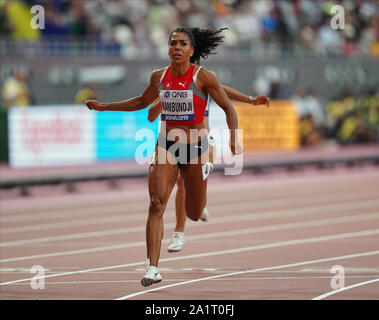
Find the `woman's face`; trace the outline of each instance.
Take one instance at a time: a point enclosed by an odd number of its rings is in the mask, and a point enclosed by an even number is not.
[[[185,33],[178,32],[174,32],[171,36],[170,40],[169,41],[169,49],[168,53],[170,58],[172,62],[177,63],[182,63],[190,60],[190,58],[194,51],[194,49],[191,44],[191,42],[189,36]]]

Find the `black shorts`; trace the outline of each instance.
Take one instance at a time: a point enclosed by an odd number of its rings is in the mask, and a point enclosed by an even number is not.
[[[171,153],[179,167],[181,167],[181,165],[190,163],[191,160],[197,158],[207,151],[209,146],[208,138],[206,136],[200,141],[194,143],[186,144],[181,143],[170,140],[167,140],[167,137],[160,134],[157,141],[157,145],[165,149]]]

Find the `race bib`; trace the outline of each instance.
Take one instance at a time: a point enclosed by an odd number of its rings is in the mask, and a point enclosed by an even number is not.
[[[160,90],[160,99],[162,106],[162,120],[169,121],[185,121],[194,120],[194,113],[193,94],[193,90]]]

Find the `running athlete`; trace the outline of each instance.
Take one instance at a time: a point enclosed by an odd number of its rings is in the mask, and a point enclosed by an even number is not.
[[[191,63],[190,59],[196,52],[197,44],[190,29],[186,28],[177,28],[170,34],[168,43],[169,47],[168,52],[171,62],[169,66],[153,71],[150,77],[150,83],[141,95],[123,101],[111,103],[102,103],[96,100],[89,100],[85,103],[90,110],[105,111],[133,111],[145,108],[159,97],[162,106],[160,131],[153,158],[149,167],[148,184],[150,201],[146,226],[146,236],[147,258],[150,266],[141,281],[142,286],[148,286],[154,283],[160,282],[162,278],[158,270],[158,265],[163,234],[163,215],[171,192],[176,182],[179,171],[182,178],[185,192],[185,210],[188,217],[194,221],[198,221],[206,204],[207,179],[203,179],[203,167],[208,160],[208,132],[204,119],[208,94],[222,108],[226,116],[226,122],[230,131],[230,139],[229,146],[233,155],[242,154],[242,149],[239,143],[237,134],[238,124],[237,114],[232,104],[222,88],[216,76],[207,70]]]
[[[168,252],[176,252],[181,251],[183,246],[185,243],[185,233],[184,233],[186,218],[184,192],[183,181],[179,173],[177,180],[177,190],[175,198],[175,202],[176,224],[172,238],[168,248]],[[200,66],[200,58],[207,59],[208,55],[213,54],[215,49],[223,42],[224,37],[219,35],[224,29],[222,29],[215,31],[207,29],[191,28],[191,31],[194,37],[195,43],[199,44],[196,50],[196,56],[191,56],[191,61]],[[268,107],[270,102],[269,98],[265,96],[258,96],[254,98],[246,95],[232,88],[222,84],[222,87],[229,99],[257,105],[264,104]],[[148,119],[151,123],[158,117],[161,112],[161,105],[159,99],[156,99],[150,107],[148,113]],[[207,173],[210,174],[213,169],[213,148],[215,141],[213,137],[209,134],[209,162],[206,163],[207,167]],[[207,108],[205,112],[205,126],[209,132],[209,107],[212,98],[208,96]],[[199,220],[206,222],[209,218],[209,211],[205,206]]]
[[[185,201],[184,196],[185,195],[183,181],[179,173],[177,180],[177,190],[175,198],[175,202],[176,224],[172,238],[168,248],[168,252],[176,252],[181,251],[186,240],[184,231],[186,219],[186,214],[184,205]],[[229,99],[239,101],[256,105],[265,104],[269,107],[270,100],[268,97],[262,96],[258,96],[254,98],[246,95],[228,86],[222,85],[222,87]],[[161,105],[159,99],[156,99],[149,109],[148,116],[148,120],[152,122],[158,117],[161,112]],[[208,138],[209,142],[209,161],[206,165],[208,175],[213,169],[213,148],[215,141],[213,137],[210,134]],[[209,98],[204,120],[207,129],[209,132],[209,105],[211,101]],[[199,219],[205,222],[209,220],[209,211],[205,206],[204,209]],[[199,64],[199,61],[194,63]]]

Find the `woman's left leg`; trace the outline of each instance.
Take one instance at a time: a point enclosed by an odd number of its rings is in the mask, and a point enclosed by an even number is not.
[[[175,204],[176,224],[175,231],[178,232],[184,232],[185,226],[186,216],[184,202],[185,204],[185,197],[183,181],[179,173],[177,181],[177,190],[175,198]]]
[[[181,169],[181,174],[183,181],[185,193],[185,208],[187,217],[194,221],[199,220],[206,204],[207,196],[207,179],[203,179],[202,166],[204,166],[200,163],[196,164],[185,164]]]
[[[176,252],[181,251],[183,246],[185,243],[185,236],[184,232],[186,219],[185,204],[185,197],[183,181],[179,173],[178,175],[177,182],[177,190],[175,198],[175,204],[176,224],[172,238],[170,243],[168,247],[168,252]]]

